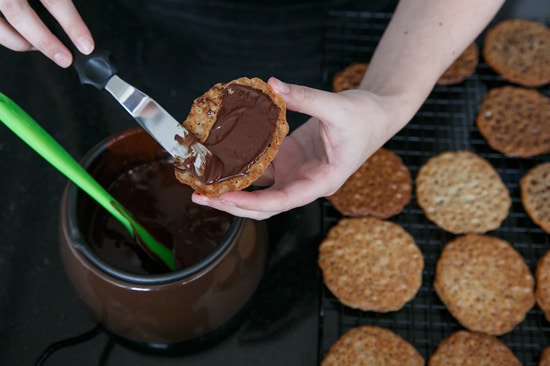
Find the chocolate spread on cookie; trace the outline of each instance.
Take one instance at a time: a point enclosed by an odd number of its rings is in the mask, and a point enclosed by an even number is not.
[[[138,166],[124,173],[110,186],[108,190],[153,236],[163,244],[172,249],[176,260],[176,268],[181,269],[195,264],[214,250],[223,239],[230,226],[232,218],[229,214],[209,208],[197,205],[191,202],[192,189],[188,186],[180,184],[174,177],[172,164],[167,161],[157,161]],[[134,240],[122,225],[102,208],[98,208],[93,216],[89,237],[94,251],[106,262],[119,269],[136,274],[151,274],[168,272],[162,263],[153,261]]]
[[[221,107],[217,114],[216,122],[210,131],[207,139],[203,143],[221,162],[223,166],[221,175],[212,179],[213,174],[206,174],[202,177],[197,177],[204,183],[212,183],[246,175],[250,167],[266,150],[269,146],[276,128],[280,108],[265,94],[260,90],[247,86],[231,83],[223,92],[222,96]],[[176,169],[182,166],[176,163]]]
[[[200,167],[196,167],[197,161],[199,154],[193,154],[184,159],[177,156],[174,157],[174,166],[179,169],[193,172],[194,175],[198,177],[201,182],[209,184],[218,180],[222,177],[223,169],[223,164],[218,157],[217,157],[210,152],[206,154],[203,152],[200,154],[205,159],[197,165]],[[179,144],[191,150],[195,149],[200,142],[193,134],[190,133],[184,137],[175,134],[174,138]]]

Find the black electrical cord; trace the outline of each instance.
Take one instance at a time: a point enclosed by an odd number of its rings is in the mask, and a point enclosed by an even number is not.
[[[37,366],[43,366],[49,357],[54,353],[61,349],[81,343],[91,339],[97,335],[102,329],[101,325],[97,324],[90,330],[85,333],[69,338],[56,342],[48,346],[42,353],[39,358],[34,365]]]
[[[109,356],[111,352],[114,347],[115,343],[112,337],[109,337],[109,339],[104,348],[101,354],[101,356],[98,363],[99,366],[102,366],[106,364]]]

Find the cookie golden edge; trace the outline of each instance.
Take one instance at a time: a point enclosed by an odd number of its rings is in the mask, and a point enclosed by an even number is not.
[[[550,321],[550,282],[550,250],[545,253],[545,255],[539,259],[535,272],[536,286],[535,292],[536,302],[538,306],[543,312],[547,320]]]
[[[381,219],[387,219],[401,213],[410,202],[413,190],[412,177],[409,169],[405,164],[400,156],[393,151],[387,148],[381,147],[358,168],[344,183],[336,192],[326,198],[338,212],[345,216],[354,217],[374,216]],[[383,162],[390,162],[395,169],[391,177],[386,178],[384,187],[377,186],[373,187],[383,190],[376,192],[377,196],[372,198],[372,200],[358,199],[354,197],[357,187],[363,193],[375,193],[370,191],[371,186],[365,180],[365,178],[370,178],[374,168],[384,168],[377,163],[379,159]],[[392,185],[397,186],[397,190],[392,191]],[[395,178],[401,177],[400,182]],[[381,171],[379,177],[385,172]],[[384,203],[378,201],[382,198]],[[367,196],[360,195],[365,199]]]
[[[544,129],[544,114],[549,115],[550,111],[550,99],[535,89],[508,85],[500,87],[492,88],[483,99],[476,117],[476,125],[480,133],[491,148],[507,156],[511,157],[526,158],[541,155],[550,152],[550,142],[543,143],[547,139],[548,131]],[[529,112],[530,116],[524,116],[521,118],[527,120],[532,119],[528,126],[534,130],[538,130],[537,138],[543,142],[526,141],[519,144],[515,141],[501,138],[502,131],[493,128],[490,119],[504,116],[509,125],[514,122],[514,117],[519,117],[522,113],[517,109],[510,111],[505,110],[501,105],[513,105],[516,100],[519,101],[525,101],[523,106],[525,110],[520,110],[523,112],[534,105],[538,113],[540,113],[539,120],[535,120],[531,114],[534,112]],[[511,128],[504,124],[500,124],[501,128],[507,128],[510,134],[516,134],[514,138],[533,136],[532,131],[526,130],[522,133]],[[540,123],[533,123],[540,121]]]
[[[454,318],[468,330],[496,336],[511,332],[515,327],[524,321],[528,313],[536,303],[535,286],[535,278],[519,252],[506,240],[482,234],[468,234],[457,236],[446,244],[436,264],[435,278],[433,284],[434,289],[439,298]],[[478,316],[479,309],[464,306],[464,297],[471,297],[473,291],[464,294],[459,298],[460,292],[456,289],[448,286],[450,281],[455,287],[457,286],[452,274],[464,273],[466,265],[464,259],[456,260],[456,265],[452,265],[457,253],[465,253],[469,246],[474,248],[489,248],[489,245],[498,247],[497,251],[503,253],[504,249],[509,254],[505,257],[511,260],[514,267],[522,273],[515,277],[515,288],[524,288],[514,300],[513,319],[508,317],[500,316],[489,309],[484,309],[489,316]],[[478,261],[479,254],[469,259]],[[502,299],[511,294],[502,293]],[[472,290],[480,291],[472,285]]]
[[[255,182],[264,172],[276,156],[280,146],[290,130],[286,117],[286,104],[282,98],[272,90],[268,84],[259,78],[252,78],[242,77],[226,83],[217,83],[201,96],[195,99],[188,116],[182,125],[196,136],[201,143],[207,139],[209,132],[216,122],[218,113],[221,108],[223,91],[232,84],[247,86],[259,90],[270,98],[273,103],[280,109],[277,118],[271,143],[263,153],[253,162],[245,175],[223,180],[209,184],[203,183],[194,175],[189,172],[175,169],[175,176],[179,181],[192,187],[195,191],[208,196],[218,196],[227,192],[244,190]]]
[[[487,30],[484,41],[482,51],[483,58],[494,71],[508,81],[527,87],[540,87],[550,83],[550,75],[531,75],[534,73],[522,73],[515,69],[509,67],[507,63],[502,61],[503,58],[508,58],[508,55],[499,54],[495,54],[493,47],[499,43],[499,38],[508,33],[512,33],[521,27],[528,28],[536,32],[545,34],[547,42],[550,38],[550,30],[542,23],[533,20],[525,19],[508,19],[499,22],[491,28]]]
[[[383,365],[397,365],[420,366],[425,364],[424,358],[411,343],[393,331],[382,327],[371,325],[362,325],[347,330],[331,347],[321,362],[321,366],[353,366],[367,363],[360,363],[359,360],[364,362],[369,361],[368,364]]]
[[[547,182],[544,188],[546,190],[550,189],[550,162],[539,164],[530,169],[520,180],[520,192],[522,204],[526,212],[534,223],[541,227],[546,233],[550,234],[550,218],[542,218],[538,216],[536,205],[534,205],[529,189],[533,180],[535,180],[541,184],[545,184],[545,182],[541,181],[543,177],[537,176],[540,172],[548,174]],[[550,201],[546,203],[550,205]]]
[[[472,233],[482,234],[499,228],[504,220],[508,217],[512,202],[509,191],[499,174],[489,161],[478,155],[470,151],[464,150],[459,150],[453,151],[449,150],[430,157],[425,163],[420,166],[415,181],[417,202],[427,218],[438,227],[448,232],[458,235]],[[446,210],[445,209],[433,210],[431,191],[434,186],[438,186],[431,175],[437,172],[439,165],[445,164],[446,159],[455,161],[462,157],[466,157],[471,161],[470,164],[475,164],[478,168],[482,165],[486,177],[491,178],[502,188],[502,192],[498,197],[502,205],[501,209],[491,222],[484,222],[483,227],[474,229],[467,223],[452,221],[441,217]]]
[[[539,361],[538,366],[550,366],[550,346],[547,346],[542,352]]]
[[[319,247],[318,265],[321,269],[323,280],[328,289],[343,305],[363,311],[370,311],[384,313],[399,311],[408,303],[413,301],[421,287],[425,265],[423,253],[416,243],[413,236],[400,225],[394,222],[377,218],[372,216],[365,217],[352,217],[340,219],[336,225],[331,228]],[[402,280],[394,291],[378,291],[367,296],[357,286],[365,272],[374,285],[386,279],[379,276],[372,276],[368,268],[362,269],[364,261],[360,261],[353,254],[358,248],[350,246],[350,240],[344,240],[353,237],[355,241],[359,235],[363,233],[360,229],[373,228],[376,233],[382,230],[386,233],[390,232],[402,242],[406,241],[410,256],[399,258],[406,262],[409,276],[406,276],[406,284]],[[356,276],[352,276],[354,286],[350,286],[349,282],[342,282],[340,278],[343,271],[346,278],[350,275],[349,270]],[[354,263],[352,268],[346,265],[346,259],[352,259]],[[340,254],[348,254],[342,259],[334,256],[335,253]],[[371,240],[380,240],[379,236],[375,237]],[[342,234],[349,234],[343,238]]]
[[[343,69],[338,72],[333,76],[332,83],[332,91],[338,93],[347,90],[354,89],[358,88],[365,74],[368,67],[368,63],[362,62],[356,62],[350,64]]]
[[[459,84],[473,75],[479,63],[479,48],[475,42],[472,42],[459,56],[443,73],[437,81],[435,85],[442,86],[447,86]]]
[[[440,342],[436,350],[430,357],[428,361],[428,366],[448,366],[470,364],[474,365],[480,363],[498,365],[520,366],[521,363],[507,345],[495,336],[482,333],[464,330],[460,330],[455,332]]]

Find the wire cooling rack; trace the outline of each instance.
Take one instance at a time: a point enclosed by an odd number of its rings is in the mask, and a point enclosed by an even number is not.
[[[485,65],[480,55],[480,62],[474,75],[462,83],[452,86],[436,86],[425,103],[411,122],[385,146],[399,154],[410,170],[414,181],[419,168],[429,158],[444,151],[465,149],[476,153],[489,161],[498,172],[510,191],[512,204],[509,215],[500,228],[487,234],[507,240],[522,255],[533,274],[538,260],[550,249],[550,236],[533,223],[526,214],[520,201],[519,180],[533,165],[550,160],[548,155],[531,158],[510,158],[490,148],[475,126],[475,119],[479,105],[489,89],[509,84]],[[393,330],[414,345],[427,361],[442,340],[463,327],[452,317],[434,291],[433,284],[436,263],[445,244],[455,237],[429,222],[418,205],[414,191],[411,200],[402,213],[390,219],[404,227],[415,239],[424,256],[425,264],[422,286],[415,298],[400,311],[383,314],[352,309],[341,304],[323,284],[321,290],[319,332],[319,362],[323,359],[331,346],[348,329],[361,325],[376,325]],[[324,74],[326,85],[330,88],[331,78],[336,72],[353,62],[368,62],[392,14],[350,11],[332,11],[329,15],[326,29]],[[536,305],[528,313],[526,319],[511,332],[499,337],[514,353],[523,365],[537,365],[542,350],[550,344],[550,324]],[[323,201],[322,225],[324,234],[342,217],[327,201]],[[539,90],[549,96],[549,89]],[[483,39],[483,33],[479,39],[479,46]]]

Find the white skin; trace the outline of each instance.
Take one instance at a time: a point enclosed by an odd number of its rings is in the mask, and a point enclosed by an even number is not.
[[[215,198],[193,193],[194,203],[213,207],[235,215],[257,219],[265,219],[282,212],[305,205],[335,192],[362,163],[409,122],[428,96],[440,75],[481,32],[503,4],[504,0],[402,0],[399,4],[371,60],[367,71],[358,89],[335,93],[285,83],[275,78],[268,79],[269,85],[285,100],[288,109],[312,116],[309,120],[289,135],[282,144],[276,157],[257,183],[268,188],[251,192],[243,191],[226,193]],[[24,1],[0,0],[0,10],[11,26],[0,18],[0,44],[18,51],[37,49],[65,68],[72,60],[69,52],[44,26]],[[90,53],[94,43],[89,32],[69,0],[42,0],[47,8],[60,23],[81,51]]]
[[[66,68],[72,64],[72,54],[47,28],[26,0],[0,0],[0,12],[4,18],[0,17],[0,44],[14,51],[23,51],[38,50],[60,66]],[[94,40],[87,26],[83,21],[71,0],[42,0],[40,1],[59,23],[80,52],[87,55],[94,50]]]

